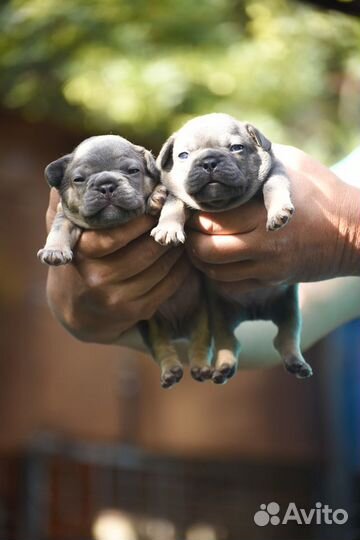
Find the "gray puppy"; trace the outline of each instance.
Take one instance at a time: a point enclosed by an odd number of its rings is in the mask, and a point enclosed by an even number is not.
[[[73,250],[83,229],[100,229],[114,227],[145,213],[153,215],[159,214],[166,198],[166,189],[159,182],[159,172],[151,153],[142,147],[133,144],[120,136],[109,135],[92,137],[82,142],[72,153],[62,157],[51,163],[45,168],[45,175],[49,185],[59,191],[61,201],[58,206],[57,213],[47,239],[45,247],[38,252],[39,259],[44,263],[51,265],[60,265],[70,263],[73,257]],[[164,388],[169,388],[181,380],[183,373],[183,369],[172,340],[181,337],[191,337],[190,358],[195,359],[203,354],[202,347],[194,335],[208,336],[207,309],[199,300],[201,296],[201,284],[198,273],[193,272],[187,279],[182,288],[160,306],[156,314],[149,320],[139,322],[139,329],[161,369],[161,383]],[[203,378],[211,377],[211,370],[207,367],[202,374]]]
[[[218,212],[237,207],[257,196],[262,196],[267,212],[267,231],[274,231],[286,225],[291,218],[294,210],[290,192],[290,184],[284,168],[275,158],[271,149],[271,142],[251,124],[240,122],[227,114],[210,114],[195,118],[187,123],[167,140],[160,153],[157,163],[161,171],[161,181],[170,193],[161,212],[159,223],[151,232],[155,240],[162,244],[176,244],[185,241],[184,225],[188,215],[187,208],[212,212]],[[301,317],[298,300],[298,287],[283,285],[230,296],[220,285],[207,281],[208,299],[211,303],[212,332],[217,353],[212,378],[215,383],[223,383],[236,372],[240,346],[234,336],[234,330],[241,321],[257,319],[272,320],[279,328],[274,342],[287,370],[300,378],[312,376],[312,370],[303,357],[300,350]],[[198,367],[207,365],[208,359],[204,357]]]
[[[38,252],[39,259],[44,263],[51,265],[67,264],[73,257],[73,249],[83,229],[97,229],[114,227],[144,213],[155,214],[159,212],[165,199],[166,189],[158,184],[159,174],[152,153],[142,147],[134,145],[122,137],[115,135],[105,135],[88,138],[78,145],[74,152],[64,156],[49,164],[45,170],[45,176],[50,186],[58,190],[61,198],[53,224],[47,239],[45,247]]]

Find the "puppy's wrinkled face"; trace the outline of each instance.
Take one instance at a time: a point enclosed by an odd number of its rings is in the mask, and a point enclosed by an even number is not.
[[[158,180],[158,172],[153,158],[150,152],[139,146],[134,145],[122,137],[115,135],[105,135],[92,137],[82,142],[73,153],[63,157],[49,164],[45,170],[45,174],[50,186],[56,187],[60,194],[65,215],[73,222],[82,227],[91,229],[112,227],[128,221],[134,217],[144,213],[146,201]]]
[[[161,170],[161,178],[167,189],[192,208],[208,211],[221,211],[241,205],[251,198],[259,189],[269,172],[272,164],[271,143],[255,128],[249,124],[243,123],[226,114],[213,113],[195,118],[187,123],[176,133],[170,137],[163,147],[158,158],[158,166]]]

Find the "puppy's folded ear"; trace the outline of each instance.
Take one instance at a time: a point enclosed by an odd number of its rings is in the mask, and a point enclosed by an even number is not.
[[[175,138],[176,134],[172,134],[164,144],[161,149],[161,150],[157,159],[157,163],[158,167],[162,170],[170,171],[173,165],[173,150]]]
[[[147,176],[148,175],[149,176],[154,180],[158,181],[160,177],[160,174],[158,168],[157,168],[155,159],[151,151],[148,150],[141,146],[136,145],[136,149],[141,155],[144,161]]]
[[[50,187],[58,188],[60,185],[65,173],[66,168],[72,158],[72,154],[68,154],[50,163],[45,169],[45,177]]]
[[[271,148],[271,142],[256,128],[252,125],[250,124],[246,124],[246,129],[248,133],[257,146],[261,147],[265,151],[269,152]]]

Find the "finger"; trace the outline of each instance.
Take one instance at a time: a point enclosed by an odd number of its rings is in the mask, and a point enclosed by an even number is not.
[[[255,257],[256,243],[256,232],[240,235],[207,235],[199,232],[189,231],[188,238],[186,246],[190,257],[194,256],[206,263],[221,264],[236,262],[252,259]]]
[[[46,214],[46,224],[47,232],[49,232],[57,212],[57,206],[60,200],[60,197],[58,191],[54,188],[53,187],[50,191],[48,208]]]
[[[144,307],[143,310],[147,318],[153,315],[161,304],[168,300],[171,296],[180,289],[193,271],[194,271],[187,258],[184,255],[171,269],[165,278],[138,300],[138,304]]]
[[[266,224],[266,214],[263,202],[260,200],[251,200],[243,206],[220,213],[209,213],[199,212],[193,215],[190,221],[190,227],[206,234],[217,235],[225,235],[251,232],[261,224]]]
[[[110,229],[85,231],[81,237],[77,248],[79,253],[85,257],[94,258],[99,258],[111,254],[127,245],[132,241],[150,230],[156,222],[154,218],[150,216],[144,215],[136,218],[127,223],[121,225],[115,228]]]
[[[257,262],[249,260],[238,263],[220,264],[207,264],[194,257],[191,259],[195,267],[197,268],[211,279],[223,282],[236,282],[251,279],[258,279],[260,276]]]
[[[183,250],[182,246],[178,248],[174,248],[170,246],[162,246],[156,242],[146,234],[133,241],[125,247],[110,255],[100,258],[85,259],[81,257],[76,259],[75,263],[78,267],[81,274],[87,282],[92,283],[96,282],[100,284],[109,283],[117,283],[128,279],[141,273],[149,267],[166,253],[170,251],[177,252]]]
[[[119,292],[113,294],[118,294],[119,298],[119,303],[127,302],[144,295],[164,280],[174,266],[183,254],[183,249],[174,250],[174,249],[165,254],[151,266],[141,273],[127,280],[122,282]]]

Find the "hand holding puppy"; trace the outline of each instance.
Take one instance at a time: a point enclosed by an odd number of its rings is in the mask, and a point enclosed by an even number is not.
[[[221,384],[233,375],[237,367],[238,345],[229,331],[240,322],[249,318],[271,318],[279,325],[279,333],[275,345],[289,370],[301,377],[308,377],[312,370],[302,359],[298,339],[300,326],[296,288],[287,285],[306,280],[301,272],[308,272],[308,279],[323,279],[332,267],[330,276],[356,274],[359,266],[359,242],[357,206],[359,192],[354,188],[347,189],[326,169],[295,149],[275,146],[275,162],[271,162],[271,143],[257,130],[248,124],[247,131],[257,150],[238,166],[235,160],[212,149],[206,159],[185,174],[173,166],[171,158],[187,159],[193,150],[189,144],[191,128],[184,140],[190,148],[167,152],[175,141],[178,146],[182,140],[173,136],[164,146],[158,160],[164,181],[170,192],[157,227],[154,219],[148,203],[157,191],[154,187],[157,171],[152,166],[151,154],[140,147],[125,148],[126,162],[110,164],[109,160],[118,159],[115,154],[108,154],[104,173],[95,170],[87,183],[87,191],[76,188],[85,179],[68,161],[65,167],[71,184],[57,184],[63,205],[58,206],[59,196],[53,189],[48,216],[48,229],[54,220],[45,248],[38,253],[42,261],[52,265],[65,264],[73,258],[72,248],[78,240],[73,264],[49,270],[48,296],[57,318],[79,339],[103,343],[116,343],[121,335],[140,321],[147,322],[144,338],[161,369],[161,384],[169,388],[181,379],[182,369],[171,341],[180,336],[190,338],[189,356],[192,376],[200,381],[210,378]],[[184,255],[183,248],[169,249],[170,245],[185,242],[184,226],[188,216],[185,204],[201,211],[187,224],[188,236],[186,247],[194,264],[211,279],[202,294],[199,276]],[[210,363],[211,337],[204,292],[210,302],[212,314],[216,313],[215,343],[219,353],[215,363]],[[217,114],[212,136],[217,137],[220,119],[227,125],[220,127],[222,148],[228,125],[232,138],[239,127],[235,121]],[[230,155],[242,155],[244,147],[241,141],[230,139]],[[208,125],[204,130],[201,118],[196,124],[200,129],[196,136],[202,146],[209,134]],[[50,166],[50,185],[57,181],[57,161]],[[294,220],[283,231],[269,232],[283,227],[290,219],[294,211],[293,201],[297,210]],[[71,236],[78,227],[88,229],[80,236]],[[182,177],[189,177],[186,192],[182,188]],[[240,296],[260,287],[260,294]],[[265,180],[262,199],[256,195]],[[290,196],[288,175],[294,185]],[[161,246],[148,237],[151,229],[154,237]],[[329,175],[324,185],[318,180]],[[243,178],[238,186],[239,171]],[[121,228],[110,228],[121,222]],[[267,178],[271,166],[271,179]]]
[[[187,207],[211,213],[237,209],[251,200],[261,201],[266,211],[266,221],[263,225],[266,232],[276,236],[276,232],[290,222],[295,210],[292,200],[289,178],[281,161],[273,154],[271,142],[252,124],[241,122],[226,114],[215,113],[197,117],[189,121],[165,142],[157,160],[161,175],[161,180],[169,194],[161,211],[158,225],[151,233],[155,240],[163,245],[184,243],[184,227],[188,217]],[[286,370],[300,378],[306,378],[312,375],[312,370],[303,357],[300,348],[301,316],[298,299],[298,288],[296,284],[276,283],[253,292],[229,291],[222,287],[222,283],[205,279],[205,285],[210,334],[215,354],[207,354],[208,334],[201,334],[200,330],[204,325],[198,324],[199,331],[192,336],[191,342],[201,341],[203,352],[193,364],[191,371],[194,378],[208,367],[209,356],[213,383],[222,384],[234,375],[238,367],[240,348],[234,332],[241,322],[249,320],[272,320],[279,329],[273,343],[282,358]],[[222,252],[215,254],[222,261]]]
[[[49,268],[47,291],[49,302],[56,317],[74,336],[86,342],[107,343],[115,343],[124,332],[137,324],[140,319],[151,317],[161,304],[174,294],[191,270],[190,264],[181,247],[169,249],[158,245],[148,236],[156,220],[149,216],[139,216],[130,223],[111,230],[87,231],[83,233],[78,244],[73,264]],[[54,218],[59,198],[58,194],[52,189],[47,216],[47,227],[49,231]]]
[[[266,211],[261,200],[252,200],[237,209],[218,214],[199,213],[193,216],[188,234],[187,249],[194,264],[210,278],[221,283],[221,287],[229,292],[245,292],[260,287],[309,281],[315,281],[348,275],[359,275],[360,247],[359,215],[360,199],[359,190],[340,181],[331,171],[303,152],[295,148],[282,145],[273,145],[274,153],[284,164],[291,181],[293,199],[296,212],[290,224],[273,235],[265,232]]]

